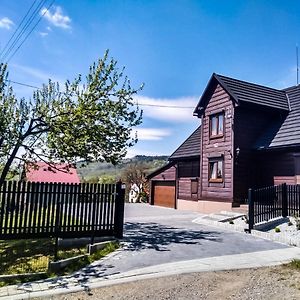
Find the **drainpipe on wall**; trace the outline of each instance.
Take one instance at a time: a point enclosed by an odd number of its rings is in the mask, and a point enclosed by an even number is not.
[[[201,140],[200,147],[200,191],[198,199],[199,201],[199,197],[202,198],[203,182],[203,136],[204,120],[204,116],[202,113],[201,120],[201,131],[200,142]]]
[[[175,209],[177,209],[178,205],[177,206],[178,202],[177,204],[178,200],[178,194],[179,196],[178,189],[178,167],[176,163],[174,166],[176,171],[175,172]]]

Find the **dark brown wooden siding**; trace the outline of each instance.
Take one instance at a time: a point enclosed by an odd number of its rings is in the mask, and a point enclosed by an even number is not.
[[[291,184],[297,184],[297,174],[295,154],[292,152],[268,152],[257,155],[256,162],[257,169],[256,176],[255,186],[260,187],[268,186],[273,185],[284,183]]]
[[[257,175],[255,159],[256,154],[253,147],[256,141],[274,118],[278,118],[278,115],[252,107],[247,106],[247,107],[240,106],[235,109],[234,128],[234,197],[237,203],[247,198],[247,193],[249,188],[255,186],[255,179]],[[239,154],[237,151],[239,148]]]
[[[200,196],[203,199],[220,199],[232,201],[233,197],[232,172],[232,159],[231,154],[233,137],[232,126],[232,122],[234,115],[233,103],[230,97],[220,85],[218,85],[208,103],[202,118],[202,150],[200,172],[202,190]],[[209,169],[209,158],[215,156],[220,156],[221,154],[224,158],[224,182],[220,183],[210,183],[208,178],[209,174],[208,167]],[[224,121],[224,134],[222,138],[210,139],[209,134],[209,119],[211,114],[217,113],[224,111],[225,116]]]
[[[198,200],[199,190],[199,181],[197,177],[198,183],[198,194],[192,193],[192,178],[179,178],[178,181],[178,199],[187,200],[192,200],[196,201]]]
[[[150,179],[155,181],[158,180],[168,180],[166,181],[175,180],[176,178],[176,170],[175,166],[171,166],[171,167],[165,170],[152,178]]]

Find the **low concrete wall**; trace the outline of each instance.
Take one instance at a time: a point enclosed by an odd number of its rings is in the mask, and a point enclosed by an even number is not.
[[[178,210],[187,210],[196,211],[202,213],[215,213],[223,211],[231,211],[232,209],[232,203],[230,202],[222,202],[205,200],[191,201],[178,199],[177,206]]]
[[[85,255],[81,255],[65,259],[64,260],[60,260],[55,262],[49,262],[48,269],[48,270],[52,272],[56,272],[67,266],[75,261],[76,261],[84,257],[88,256],[88,254],[83,254]]]
[[[113,240],[109,240],[111,241],[99,242],[101,243],[95,243],[91,245],[91,244],[87,246],[87,251],[89,254],[90,255],[96,252],[96,251],[104,249],[109,243],[113,242]]]

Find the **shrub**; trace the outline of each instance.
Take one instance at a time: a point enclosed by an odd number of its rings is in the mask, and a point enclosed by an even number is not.
[[[300,219],[299,214],[295,214],[294,216],[296,225],[296,229],[299,230],[300,230]]]
[[[275,230],[276,234],[277,233],[281,232],[280,228],[278,227],[276,227]]]

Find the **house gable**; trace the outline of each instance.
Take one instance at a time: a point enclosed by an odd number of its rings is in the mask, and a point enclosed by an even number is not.
[[[234,115],[234,103],[230,94],[218,83],[211,96],[207,101],[207,104],[201,116],[202,128],[200,171],[200,198],[209,199],[221,199],[229,201],[232,201],[233,195],[232,175],[233,169],[233,161],[232,157],[233,145],[233,131],[232,127]],[[217,113],[223,113],[223,133],[221,136],[211,137],[211,131],[210,126],[211,120],[211,116]],[[210,178],[210,165],[213,160],[220,160],[222,165],[222,180],[215,182]]]
[[[214,73],[213,74],[194,111],[194,115],[199,116],[203,113],[211,96],[215,89],[216,85],[220,85],[227,93],[231,98],[231,99],[236,105],[240,105],[244,103],[263,106],[267,109],[271,109],[280,110],[288,112],[290,109],[289,100],[284,91],[271,88],[235,79]]]

